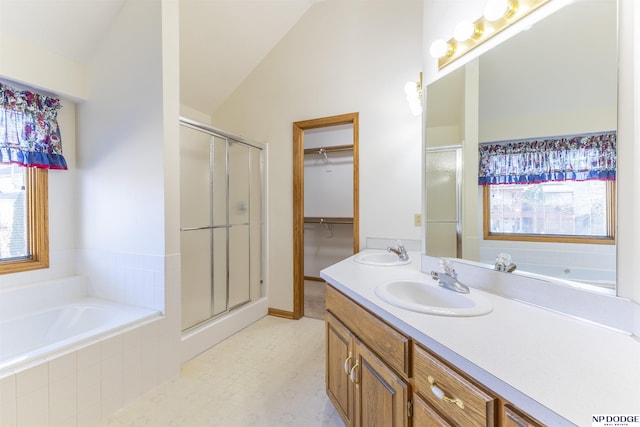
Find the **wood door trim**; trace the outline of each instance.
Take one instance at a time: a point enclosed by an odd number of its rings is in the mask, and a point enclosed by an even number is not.
[[[359,171],[358,163],[359,152],[359,112],[345,114],[295,122],[293,124],[293,319],[300,319],[304,313],[304,172],[304,131],[312,129],[349,124],[353,125],[353,231],[354,235],[353,244],[353,252],[357,253],[359,249]]]

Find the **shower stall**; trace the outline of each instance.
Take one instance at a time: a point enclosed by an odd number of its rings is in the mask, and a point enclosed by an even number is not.
[[[220,326],[221,319],[259,302],[260,309],[249,310],[255,313],[238,323],[243,327],[265,314],[267,310],[263,278],[263,187],[265,147],[202,124],[181,118],[180,125],[180,228],[182,321],[183,341],[209,328],[229,330],[228,326]],[[209,339],[202,338],[205,346],[216,344]]]

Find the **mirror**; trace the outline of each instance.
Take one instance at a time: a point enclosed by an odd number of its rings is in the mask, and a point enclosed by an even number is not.
[[[527,242],[483,239],[482,191],[477,184],[478,143],[613,131],[617,129],[617,0],[577,0],[426,87],[425,220],[426,255],[461,258],[494,268],[496,255],[507,252],[517,266],[516,272],[588,283],[588,288],[615,294],[616,245]]]

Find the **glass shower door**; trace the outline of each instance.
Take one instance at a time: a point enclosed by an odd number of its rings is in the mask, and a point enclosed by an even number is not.
[[[427,148],[425,160],[426,198],[426,254],[435,257],[451,257],[455,258],[461,256],[461,192],[460,183],[461,161],[461,148],[442,147],[444,148]]]
[[[212,183],[210,178],[211,160],[210,148],[214,137],[210,135],[185,126],[181,127],[180,176],[181,216],[181,243],[182,323],[183,329],[211,318],[212,282],[213,267],[212,262],[213,254],[212,239],[214,230],[207,226],[211,225]]]
[[[181,126],[180,156],[181,234],[182,329],[186,330],[241,305],[259,298],[262,292],[262,149],[222,136],[187,126]]]

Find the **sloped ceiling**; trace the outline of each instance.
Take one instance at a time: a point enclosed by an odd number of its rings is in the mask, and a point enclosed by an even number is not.
[[[0,0],[0,32],[43,48],[77,62],[83,63],[89,60],[93,51],[97,48],[124,3],[124,0]]]
[[[301,17],[316,0],[180,0],[180,41],[181,103],[206,114],[213,113]],[[89,61],[126,0],[0,0],[0,32],[36,45],[78,62],[83,63]]]
[[[249,74],[302,16],[315,1],[307,0],[182,0],[180,6],[180,49],[181,103],[202,112],[212,114]]]

